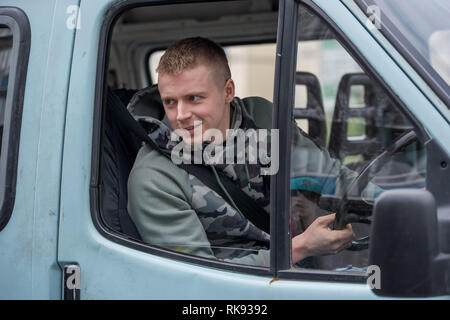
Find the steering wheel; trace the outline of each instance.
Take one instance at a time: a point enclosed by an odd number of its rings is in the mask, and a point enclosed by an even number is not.
[[[370,180],[370,170],[374,165],[383,166],[389,159],[389,157],[398,153],[403,152],[406,147],[418,140],[417,134],[413,131],[408,131],[398,137],[368,164],[363,169],[359,174],[352,182],[347,189],[339,204],[333,228],[337,230],[344,229],[347,224],[352,223],[360,223],[369,224],[372,222],[365,216],[348,212],[351,207],[351,201],[349,200],[348,193],[356,187],[357,194],[361,194],[364,189],[368,184]],[[357,251],[368,249],[369,245],[369,237],[367,236],[362,238],[352,241],[352,245],[346,250]]]

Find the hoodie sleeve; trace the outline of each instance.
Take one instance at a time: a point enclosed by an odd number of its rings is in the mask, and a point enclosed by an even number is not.
[[[129,176],[128,185],[128,211],[142,238],[147,243],[183,253],[216,260],[203,227],[195,212],[189,203],[192,196],[192,191],[190,187],[188,173],[179,168],[156,151],[141,151]],[[251,254],[245,257],[223,260],[232,263],[263,266],[269,266],[269,252],[261,249],[258,254]]]

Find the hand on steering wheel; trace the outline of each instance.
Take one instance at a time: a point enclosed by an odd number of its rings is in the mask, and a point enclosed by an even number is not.
[[[409,145],[417,141],[418,139],[416,133],[413,131],[408,131],[399,136],[367,165],[363,169],[359,174],[352,182],[347,189],[339,204],[333,228],[341,231],[348,223],[363,223],[370,224],[370,220],[357,214],[349,214],[348,211],[350,202],[348,198],[348,193],[356,186],[357,190],[357,194],[361,194],[364,189],[368,184],[370,179],[369,178],[370,169],[376,164],[380,167],[384,165],[389,159],[389,157],[402,151]],[[351,246],[346,250],[357,251],[368,249],[369,243],[369,237],[367,236],[353,241]]]

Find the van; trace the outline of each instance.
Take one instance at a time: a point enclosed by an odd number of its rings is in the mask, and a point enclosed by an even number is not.
[[[423,1],[353,0],[234,0],[230,1],[120,0],[14,0],[0,0],[0,110],[1,130],[0,177],[0,298],[7,299],[363,299],[426,297],[450,298],[450,55],[450,6],[446,0]],[[236,85],[236,94],[241,97],[258,96],[272,102],[272,128],[279,130],[279,169],[270,178],[270,266],[245,265],[190,255],[146,242],[121,227],[119,216],[110,215],[111,207],[126,211],[126,203],[118,204],[117,194],[127,195],[119,182],[106,180],[105,168],[117,179],[115,167],[106,167],[107,145],[116,139],[107,135],[111,92],[120,100],[124,111],[136,95],[157,83],[156,66],[165,49],[176,40],[199,36],[211,39],[224,47]],[[317,214],[336,212],[336,229],[351,223],[357,238],[350,249],[328,256],[311,257],[296,264],[291,264],[291,237],[307,228],[307,219],[315,219],[296,199],[306,199],[315,206]],[[325,188],[319,177],[301,173],[303,163],[293,155],[291,130],[297,125],[319,149],[356,174],[345,188],[333,184]],[[369,196],[361,191],[370,183],[382,189],[379,195]],[[134,112],[135,119],[148,115],[144,107]]]

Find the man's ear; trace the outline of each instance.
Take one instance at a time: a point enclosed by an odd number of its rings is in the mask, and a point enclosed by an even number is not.
[[[225,102],[227,103],[231,103],[235,95],[235,85],[233,80],[232,79],[228,79],[226,82],[225,87]]]

